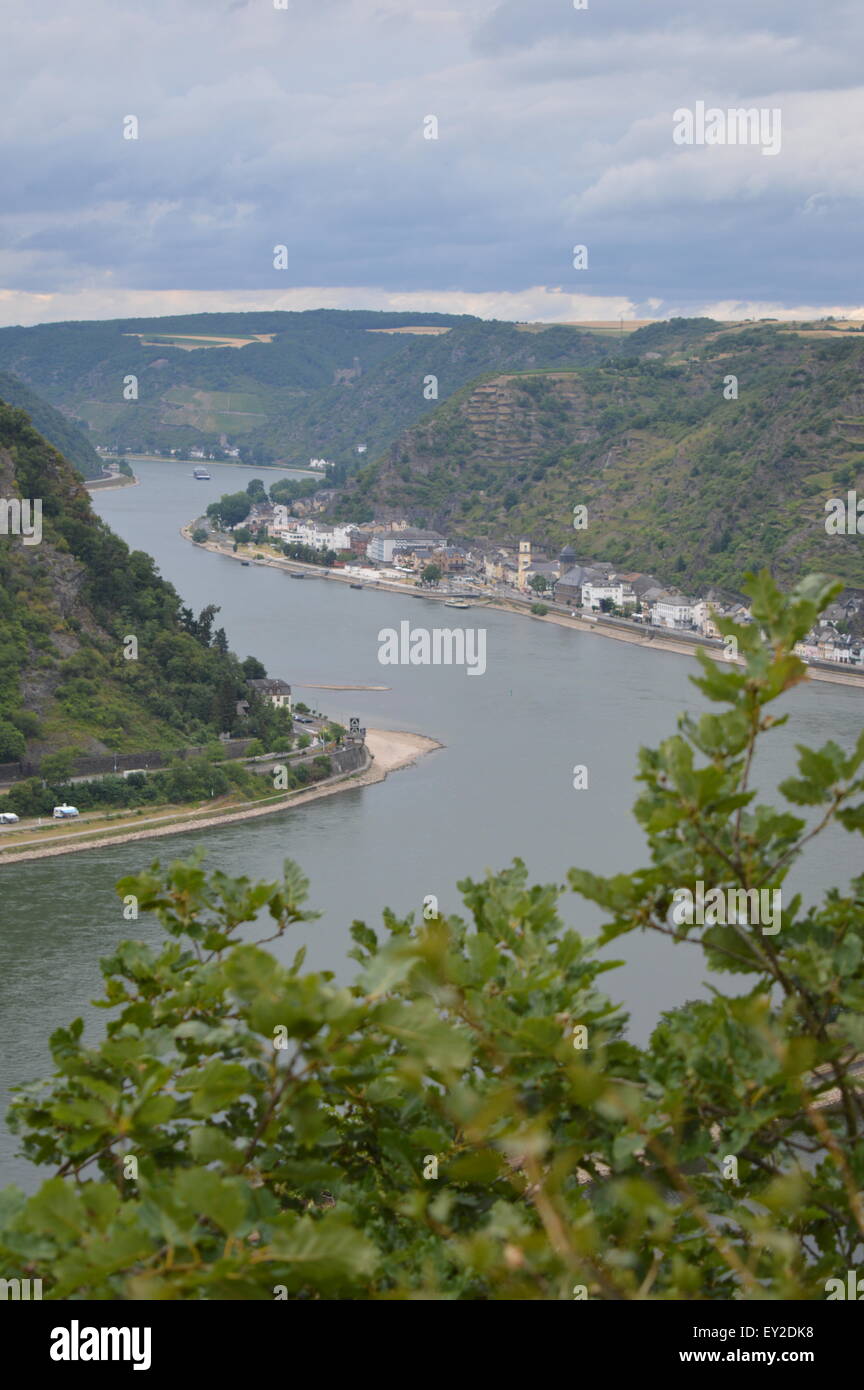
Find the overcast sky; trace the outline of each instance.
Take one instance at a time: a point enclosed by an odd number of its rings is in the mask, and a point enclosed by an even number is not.
[[[292,0],[278,10],[273,0],[79,0],[72,6],[8,0],[3,17],[0,244],[0,324],[223,309],[336,307],[423,308],[523,319],[649,318],[702,312],[722,317],[864,314],[861,284],[864,6],[860,0],[592,0],[578,11],[571,0]],[[700,102],[722,109],[743,106],[782,112],[780,152],[767,157],[759,146],[675,144],[673,112]],[[575,244],[588,246],[588,270],[571,265]],[[287,269],[273,268],[273,247],[288,247]],[[138,140],[122,138],[127,116],[138,118]],[[438,120],[438,139],[423,138],[428,116]]]

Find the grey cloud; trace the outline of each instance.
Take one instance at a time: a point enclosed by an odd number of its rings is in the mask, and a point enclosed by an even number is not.
[[[0,145],[7,199],[0,215],[2,288],[59,293],[106,277],[127,288],[286,289],[290,286],[378,285],[391,290],[514,290],[545,283],[573,292],[698,304],[707,298],[839,302],[856,293],[860,211],[855,158],[858,64],[864,20],[853,5],[730,1],[721,8],[676,0],[656,6],[641,0],[589,0],[590,10],[576,13],[564,0],[507,1],[490,14],[486,0],[294,0],[286,12],[262,3],[213,7],[208,0],[156,0],[147,6],[80,0],[73,13],[19,12],[10,27],[0,69],[7,109]],[[783,160],[745,159],[751,152],[673,149],[670,112],[701,97],[722,107],[777,91],[789,116]],[[573,272],[569,250],[576,241],[591,245],[590,273]],[[124,142],[120,122],[129,113],[141,120],[140,140]],[[421,121],[430,112],[440,120],[440,140],[424,141]],[[289,270],[272,270],[272,247],[289,246]]]

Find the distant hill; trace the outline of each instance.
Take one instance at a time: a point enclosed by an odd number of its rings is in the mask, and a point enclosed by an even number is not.
[[[179,317],[52,324],[0,330],[0,370],[13,373],[54,406],[88,423],[91,442],[136,452],[228,444],[243,449],[243,462],[301,465],[320,455],[339,465],[342,476],[365,461],[357,446],[366,445],[366,459],[387,448],[399,432],[430,412],[441,401],[484,371],[598,363],[620,349],[620,343],[567,326],[532,333],[509,323],[487,322],[468,316],[320,310],[298,313],[205,314]]]
[[[623,567],[651,571],[678,583],[738,586],[745,570],[767,564],[783,579],[816,568],[864,586],[864,538],[826,535],[824,502],[856,486],[864,496],[864,335],[853,332],[802,334],[774,324],[724,326],[700,320],[654,324],[629,335],[617,357],[573,370],[488,373],[455,394],[362,470],[340,496],[335,515],[358,520],[401,516],[464,538],[516,542],[523,534],[553,551],[568,541],[582,558],[606,559]],[[588,507],[589,529],[573,531],[573,507],[581,503]],[[726,379],[738,377],[738,399],[725,399]]]
[[[0,401],[0,498],[42,499],[42,540],[25,546],[21,536],[0,534],[0,761],[74,746],[86,753],[174,748],[211,741],[224,729],[247,732],[237,726],[236,701],[247,693],[244,673],[237,659],[224,649],[224,634],[212,633],[206,612],[203,623],[182,608],[176,590],[159,576],[150,556],[130,549],[92,512],[89,496],[68,462],[32,426],[25,413]],[[138,660],[124,660],[124,643],[130,634],[138,640]]]
[[[17,378],[5,372],[0,372],[0,398],[10,405],[25,410],[36,428],[48,442],[61,452],[84,479],[98,478],[103,472],[101,461],[92,444],[81,428],[44,400]]]

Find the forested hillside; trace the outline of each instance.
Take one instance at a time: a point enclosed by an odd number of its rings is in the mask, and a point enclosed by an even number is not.
[[[19,379],[5,372],[0,372],[0,398],[8,404],[26,411],[34,426],[48,442],[58,449],[84,479],[98,478],[103,472],[100,459],[88,437],[80,427],[23,384]]]
[[[0,401],[0,498],[42,499],[42,542],[25,546],[21,536],[0,534],[0,762],[73,746],[87,752],[177,748],[214,739],[223,730],[260,733],[236,720],[235,703],[246,692],[244,671],[213,622],[216,610],[207,610],[196,619],[182,604],[174,588],[160,577],[150,556],[129,549],[92,511],[89,497],[67,461],[36,432],[25,413]],[[123,657],[129,636],[137,640],[137,660]]]
[[[135,452],[232,444],[256,463],[308,464],[309,458],[322,455],[347,471],[365,460],[357,447],[365,445],[367,459],[387,448],[400,431],[418,420],[444,398],[484,371],[561,365],[574,366],[603,360],[614,348],[601,337],[563,326],[539,333],[522,331],[516,325],[456,316],[327,310],[302,313],[214,314],[158,319],[53,324],[0,330],[0,369],[14,373],[53,404],[88,422],[92,442]]]
[[[553,549],[571,541],[583,556],[678,578],[681,585],[709,582],[737,586],[745,570],[769,564],[782,579],[816,568],[864,585],[864,549],[859,535],[826,535],[824,502],[864,483],[864,337],[855,333],[800,333],[769,324],[726,328],[704,321],[653,325],[630,336],[619,357],[578,370],[489,374],[456,394],[362,471],[339,500],[338,513],[344,517],[399,516],[466,538],[516,541],[522,534]],[[588,529],[574,534],[573,507],[588,506]]]

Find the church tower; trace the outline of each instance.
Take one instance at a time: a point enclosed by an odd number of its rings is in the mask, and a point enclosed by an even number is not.
[[[527,585],[527,572],[531,565],[531,544],[530,540],[524,539],[519,542],[518,564],[517,573],[517,584],[520,589],[524,589]]]

